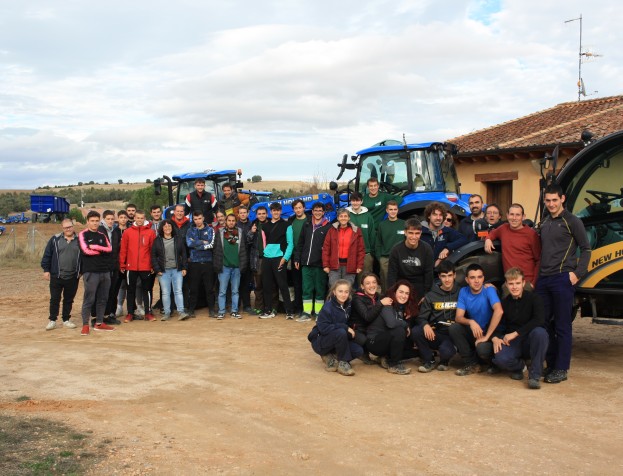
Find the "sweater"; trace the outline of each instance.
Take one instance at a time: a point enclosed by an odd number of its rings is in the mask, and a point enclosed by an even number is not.
[[[361,229],[364,240],[366,254],[370,253],[374,253],[374,247],[376,235],[376,223],[372,215],[367,208],[362,206],[359,213],[355,213],[352,209],[352,207],[347,207],[347,209],[350,213],[350,221]]]
[[[226,242],[224,235],[226,230],[222,228],[216,233],[215,244],[213,251],[213,260],[214,270],[217,274],[221,272],[225,264],[225,246],[230,244]],[[239,262],[238,267],[241,273],[247,270],[249,261],[248,258],[247,233],[241,228],[237,228],[238,232],[238,240],[236,244]]]
[[[524,290],[520,299],[516,299],[509,294],[502,302],[503,314],[500,324],[494,334],[501,338],[505,334],[516,332],[521,336],[527,336],[535,327],[544,327],[544,307],[541,298],[538,294]]]
[[[540,225],[540,231],[542,250],[541,254],[540,275],[545,276],[551,276],[559,273],[572,272],[580,279],[586,274],[590,257],[591,249],[583,223],[580,219],[565,209],[558,217],[554,218],[549,215]],[[580,253],[579,259],[576,253],[579,247]]]
[[[387,279],[387,286],[391,287],[394,283],[400,279],[405,279],[411,283],[416,291],[418,300],[423,296],[431,289],[433,282],[433,268],[434,262],[432,249],[427,243],[420,241],[415,249],[408,248],[404,242],[398,244],[392,249],[389,257],[389,261]]]
[[[508,223],[506,223],[491,231],[488,238],[493,241],[500,240],[502,247],[501,252],[503,268],[505,272],[512,267],[519,267],[523,272],[526,280],[534,285],[538,274],[541,256],[541,242],[538,235],[534,229],[526,226],[516,230],[512,229]]]
[[[392,248],[397,244],[404,241],[404,232],[405,222],[401,218],[394,221],[385,220],[378,224],[375,245],[375,255],[377,259],[381,257],[388,257]]]
[[[69,275],[70,274],[77,278],[80,271],[80,249],[77,236],[74,232],[73,239],[69,243],[66,252],[71,251],[74,255],[72,260],[73,264],[70,269],[61,269],[59,262],[59,243],[61,239],[65,239],[63,233],[59,233],[50,238],[47,244],[41,261],[41,266],[44,272],[49,272],[53,276],[57,278],[61,278],[65,275]]]
[[[153,243],[151,256],[152,260],[152,267],[155,273],[164,273],[166,269],[164,238],[158,235]],[[187,257],[185,241],[181,236],[173,236],[174,242],[176,267],[179,272],[187,268]]]
[[[366,207],[376,222],[382,221],[386,213],[386,205],[388,201],[395,200],[400,205],[402,201],[402,197],[393,195],[386,192],[379,191],[376,197],[371,197],[366,193],[363,198],[362,206]]]

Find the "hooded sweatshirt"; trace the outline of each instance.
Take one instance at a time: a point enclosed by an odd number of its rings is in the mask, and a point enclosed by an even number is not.
[[[423,325],[428,324],[438,332],[447,334],[450,326],[455,320],[455,317],[460,287],[455,282],[453,288],[449,291],[444,291],[441,287],[436,284],[433,285],[431,290],[425,296],[424,300],[421,305],[419,314],[416,321],[417,325]]]

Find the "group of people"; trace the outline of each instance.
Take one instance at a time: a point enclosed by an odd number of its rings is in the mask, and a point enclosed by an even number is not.
[[[430,204],[425,211],[426,223],[412,218],[397,227],[397,204],[391,200],[386,201],[387,220],[377,223],[376,246],[380,277],[369,270],[362,272],[359,290],[353,291],[352,281],[338,280],[331,285],[327,304],[319,313],[317,323],[308,336],[314,351],[322,357],[328,371],[336,371],[343,375],[355,375],[350,362],[358,358],[367,364],[379,364],[391,373],[403,375],[410,373],[403,361],[417,356],[424,362],[417,371],[447,370],[451,359],[458,353],[463,363],[455,374],[465,376],[485,369],[489,374],[507,370],[513,379],[522,381],[528,360],[528,388],[539,389],[541,376],[547,384],[567,381],[571,358],[574,287],[586,272],[590,255],[590,247],[582,221],[564,208],[565,195],[558,185],[552,184],[544,191],[545,204],[549,213],[537,232],[526,223],[523,207],[515,202],[508,209],[506,222],[501,222],[499,206],[490,205],[484,211],[482,197],[474,195],[469,198],[471,216],[463,219],[456,230],[454,217],[439,203]],[[489,253],[496,251],[496,243],[500,243],[505,282],[500,290],[487,283],[483,267],[475,262],[465,269],[465,284],[456,281],[456,270],[448,256],[465,243],[484,239],[484,250]],[[403,236],[382,252],[389,238],[399,234]],[[384,233],[393,226],[393,233]]]
[[[224,319],[229,301],[231,318],[242,318],[242,311],[266,320],[276,317],[280,293],[286,318],[304,322],[318,320],[308,338],[329,369],[352,376],[351,360],[359,358],[366,363],[377,362],[396,375],[410,373],[403,360],[418,356],[424,360],[419,371],[446,370],[457,350],[464,363],[456,374],[469,375],[486,363],[489,372],[507,368],[515,378],[523,377],[524,357],[530,356],[529,385],[537,389],[546,359],[545,382],[557,383],[567,379],[571,353],[571,328],[574,285],[585,274],[590,250],[581,221],[563,208],[564,194],[555,184],[546,190],[545,201],[550,215],[540,226],[540,236],[526,223],[522,205],[512,203],[502,223],[499,207],[490,204],[484,209],[482,197],[473,194],[469,200],[471,215],[460,222],[442,203],[432,203],[424,210],[424,220],[398,218],[399,197],[380,191],[377,178],[369,179],[366,194],[351,192],[349,208],[338,209],[335,222],[328,221],[323,203],[314,203],[308,217],[302,199],[292,202],[294,215],[284,221],[279,203],[258,207],[253,222],[230,184],[223,185],[221,201],[205,189],[205,181],[199,178],[183,204],[175,205],[171,218],[163,220],[160,206],[152,206],[149,216],[131,204],[121,211],[88,212],[86,228],[76,235],[71,220],[62,221],[63,231],[49,240],[41,265],[50,284],[49,331],[55,328],[63,296],[62,317],[64,327],[76,328],[69,318],[79,278],[83,277],[82,335],[89,335],[91,322],[95,331],[112,331],[114,325],[139,319],[156,320],[152,310],[154,280],[159,279],[161,320],[169,320],[176,311],[179,320],[192,319],[203,298],[211,318]],[[506,284],[501,301],[495,288],[485,283],[484,269],[472,264],[465,272],[466,286],[456,282],[456,272],[448,257],[461,246],[473,240],[483,240],[486,252],[496,252],[495,243],[501,242]],[[291,299],[289,284],[295,289]],[[123,312],[124,297],[128,313]]]

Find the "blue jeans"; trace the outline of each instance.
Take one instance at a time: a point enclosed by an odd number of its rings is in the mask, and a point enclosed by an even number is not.
[[[239,308],[239,298],[240,276],[240,269],[224,266],[221,272],[218,276],[219,282],[219,288],[218,301],[219,313],[225,314],[227,287],[231,283],[232,312],[238,312]]]
[[[164,314],[171,314],[171,286],[173,286],[173,292],[175,297],[175,301],[178,312],[184,312],[183,292],[182,288],[183,284],[183,279],[182,272],[174,268],[168,268],[159,278]]]

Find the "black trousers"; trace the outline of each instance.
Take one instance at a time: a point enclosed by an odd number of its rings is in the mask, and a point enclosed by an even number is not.
[[[251,306],[251,299],[250,301],[251,290],[253,286],[253,271],[248,267],[241,275],[239,293],[242,304],[242,309],[247,308]]]
[[[264,312],[270,312],[273,307],[273,291],[276,284],[281,294],[287,314],[292,314],[293,312],[287,280],[287,273],[286,266],[279,268],[281,257],[273,258],[264,257],[262,260],[262,280],[263,286],[264,308]]]
[[[154,282],[154,275],[149,271],[132,271],[128,270],[126,273],[127,291],[127,301],[128,314],[134,314],[136,307],[136,288],[138,279],[140,278],[142,285],[142,292],[143,304],[146,314],[151,314],[152,297],[152,293]]]
[[[302,266],[297,270],[292,262],[292,268],[290,272],[291,273],[294,290],[294,298],[293,307],[295,315],[303,311],[303,289]]]
[[[481,343],[477,345],[475,343],[476,340],[469,326],[456,323],[450,325],[449,334],[461,357],[464,365],[472,365],[480,362],[485,363],[490,362],[493,355],[493,346],[491,341]]]
[[[190,293],[189,300],[188,312],[194,312],[197,305],[199,293],[202,287],[204,290],[209,309],[213,310],[215,301],[214,284],[214,271],[212,262],[202,263],[190,262],[188,265],[188,272],[187,276],[189,284],[189,289]]]
[[[395,366],[401,359],[402,361],[405,348],[406,334],[405,329],[401,327],[390,329],[377,334],[372,338],[368,338],[365,346],[368,351],[377,356],[381,357],[386,356],[390,366]]]
[[[74,299],[77,292],[79,280],[77,276],[69,279],[63,279],[52,276],[50,276],[50,293],[49,320],[56,321],[59,313],[61,297],[63,301],[62,310],[62,317],[63,321],[69,320]]]

